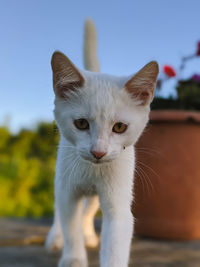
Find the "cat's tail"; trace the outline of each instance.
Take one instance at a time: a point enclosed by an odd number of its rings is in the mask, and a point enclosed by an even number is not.
[[[84,68],[87,70],[95,72],[99,72],[100,71],[100,67],[97,54],[97,35],[94,23],[93,22],[91,19],[87,19],[85,22],[84,35]]]

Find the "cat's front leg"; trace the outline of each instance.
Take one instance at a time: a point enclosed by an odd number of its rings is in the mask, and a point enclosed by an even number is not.
[[[45,246],[48,251],[51,251],[58,250],[62,249],[63,245],[63,237],[61,229],[60,220],[60,218],[58,214],[58,207],[57,209],[55,205],[54,220],[53,224],[48,234],[45,242]]]
[[[116,188],[113,184],[113,187],[105,186],[104,191],[100,196],[101,207],[103,214],[103,221],[101,237],[101,248],[100,259],[101,267],[127,267],[128,265],[130,249],[131,241],[133,233],[133,216],[130,209],[130,205],[132,198],[130,191],[130,189],[126,191],[126,187],[122,187]]]
[[[95,231],[94,223],[95,215],[99,208],[99,200],[97,195],[93,196],[86,197],[86,198],[84,202],[84,208],[83,227],[84,235],[85,239],[85,243],[88,248],[94,248],[98,246],[99,242],[99,238]]]
[[[65,188],[61,187],[56,193],[56,203],[59,210],[60,221],[63,234],[63,238],[64,244],[62,255],[58,265],[60,267],[88,267],[86,251],[84,244],[84,240],[82,226],[83,204],[81,198],[76,198],[72,193],[66,192]]]

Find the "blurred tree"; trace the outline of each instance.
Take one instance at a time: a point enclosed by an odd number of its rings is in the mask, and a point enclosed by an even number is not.
[[[0,199],[0,216],[46,216],[52,214],[53,208],[53,185],[57,146],[59,139],[58,131],[55,124],[45,123],[40,123],[35,130],[22,130],[16,135],[12,135],[6,127],[0,127]]]

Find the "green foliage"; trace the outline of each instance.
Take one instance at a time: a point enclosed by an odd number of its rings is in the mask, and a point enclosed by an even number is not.
[[[170,99],[160,98],[156,97],[151,104],[151,109],[154,110],[185,110],[196,111],[200,110],[200,98],[194,99],[193,100],[189,99],[181,99],[183,100],[177,99]]]
[[[185,99],[192,101],[196,102],[195,101],[199,100],[199,104],[200,102],[200,83],[195,81],[191,79],[184,81],[180,81],[178,84],[177,89],[176,87],[178,94],[178,98],[181,100],[187,100]]]
[[[0,216],[31,216],[35,217],[42,216],[46,216],[52,214],[53,208],[53,183],[55,170],[56,154],[59,137],[57,129],[54,124],[44,123],[40,123],[35,131],[26,130],[22,130],[16,135],[12,135],[7,128],[3,127],[0,128],[0,206]]]
[[[176,99],[169,98],[167,99],[159,97],[155,97],[150,107],[154,110],[166,109],[187,110],[195,111],[200,111],[200,82],[192,79],[187,79],[189,80],[179,81],[177,86],[176,87],[178,98]]]

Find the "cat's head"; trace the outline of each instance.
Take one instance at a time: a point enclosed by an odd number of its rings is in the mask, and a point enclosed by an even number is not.
[[[110,161],[119,157],[124,148],[134,144],[142,132],[148,120],[150,108],[150,104],[153,98],[158,72],[158,64],[153,61],[144,66],[141,70],[131,77],[116,77],[99,73],[78,70],[68,58],[63,54],[59,52],[55,52],[52,57],[53,84],[55,95],[55,108],[54,110],[55,118],[62,136],[68,140],[75,150],[83,159],[96,163],[101,163]]]

